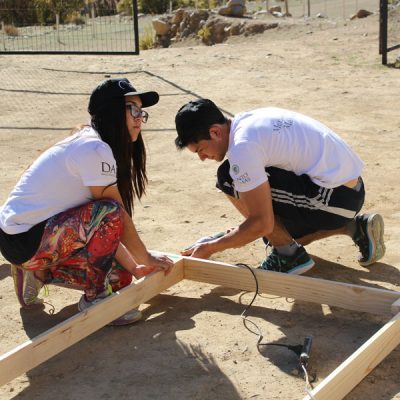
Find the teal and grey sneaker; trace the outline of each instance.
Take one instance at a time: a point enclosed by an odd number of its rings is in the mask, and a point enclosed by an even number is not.
[[[353,241],[358,247],[360,252],[360,256],[358,260],[359,264],[363,266],[367,266],[381,259],[385,255],[384,232],[384,222],[382,216],[379,214],[364,214],[356,216],[356,231],[353,237]]]
[[[38,298],[38,296],[44,284],[42,281],[35,277],[34,272],[25,270],[11,263],[11,272],[14,282],[14,286],[17,297],[21,307],[26,308],[30,308],[36,305],[43,303],[43,300]]]
[[[300,275],[311,269],[315,264],[306,251],[303,246],[299,246],[294,255],[290,256],[285,256],[278,253],[274,247],[272,251],[266,259],[262,261],[261,265],[257,268],[264,270],[286,273],[291,274]]]

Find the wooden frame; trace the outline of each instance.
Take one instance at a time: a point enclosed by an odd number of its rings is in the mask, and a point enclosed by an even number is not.
[[[254,276],[246,268],[223,263],[172,255],[175,260],[175,265],[171,273],[165,276],[160,272],[149,275],[107,298],[83,312],[79,313],[33,339],[0,356],[0,386],[35,367],[94,332],[121,315],[184,279],[219,285],[249,291],[255,291]],[[259,293],[265,293],[334,306],[356,311],[375,313],[381,315],[396,314],[375,334],[316,387],[311,392],[313,398],[328,400],[341,399],[348,393],[394,349],[400,344],[400,292],[301,276],[296,276],[254,269],[254,273],[258,281]],[[311,399],[308,395],[303,399]]]

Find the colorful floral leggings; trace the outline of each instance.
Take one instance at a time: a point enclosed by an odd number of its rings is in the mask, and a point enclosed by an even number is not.
[[[37,252],[31,259],[20,265],[24,269],[33,271],[46,270],[46,277],[44,283],[51,284],[61,284],[75,288],[84,290],[88,300],[94,299],[96,295],[108,289],[110,284],[114,292],[130,284],[132,280],[132,275],[115,262],[114,257],[120,242],[123,229],[121,206],[117,202],[110,200],[97,200],[61,213],[54,216],[48,220]]]

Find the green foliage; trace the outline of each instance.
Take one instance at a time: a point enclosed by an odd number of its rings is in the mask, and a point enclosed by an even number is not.
[[[169,12],[170,6],[170,0],[138,0],[138,7],[140,12],[147,14],[160,14],[164,13]],[[172,0],[172,9],[175,10],[179,8],[193,8],[197,7],[199,9],[212,9],[218,7],[218,0]],[[120,0],[120,2],[124,2],[129,0]]]
[[[133,15],[133,8],[132,4],[133,4],[132,0],[120,0],[117,4],[117,12],[119,13],[123,13],[127,15]]]
[[[146,14],[162,14],[168,11],[169,9],[169,0],[139,0],[138,2],[138,6],[140,11]]]
[[[92,0],[88,2],[95,8],[95,15],[98,16],[105,16],[114,15],[118,12],[115,6],[115,2],[110,0]]]
[[[67,0],[69,1],[61,0],[33,0],[32,2],[36,8],[37,12],[37,19],[39,23],[44,24],[50,24],[55,23],[56,19],[56,14],[60,15],[60,23],[65,22],[68,16],[74,12],[76,12],[85,6],[85,0]]]
[[[41,25],[50,25],[55,23],[55,13],[48,7],[37,7],[36,12],[36,16],[37,22]]]
[[[204,43],[208,43],[208,42],[211,37],[211,33],[210,29],[206,26],[202,27],[197,33],[197,36],[202,39],[202,40]]]
[[[0,0],[0,20],[7,24],[18,26],[23,26],[30,25],[36,21],[36,12],[34,8],[31,3],[31,0]]]
[[[217,0],[198,0],[197,3],[197,8],[200,9],[211,9],[216,8],[218,4],[217,5]]]
[[[63,0],[33,0],[33,4],[40,9],[47,9],[51,10],[54,14],[59,14],[64,17],[67,15],[84,7],[86,1],[82,0],[69,0],[67,1]]]
[[[139,49],[141,50],[145,50],[150,49],[154,47],[154,41],[155,33],[152,27],[153,26],[147,26],[144,30],[144,32],[139,39]]]

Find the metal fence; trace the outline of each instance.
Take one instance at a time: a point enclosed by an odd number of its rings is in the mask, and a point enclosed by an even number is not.
[[[400,48],[400,2],[399,0],[389,3],[388,0],[380,0],[380,39],[379,44],[380,53],[382,56],[382,64],[386,65],[388,62],[388,53],[392,51]]]
[[[104,3],[102,8],[96,7],[96,2],[79,8],[73,8],[73,4],[78,4],[70,0],[64,0],[64,11],[48,9],[42,9],[37,6],[23,7],[24,2],[13,1],[11,7],[7,7],[4,1],[0,1],[0,54],[139,54],[138,22],[137,9],[137,0],[132,0],[132,9],[127,13],[118,13],[115,2]]]
[[[245,4],[253,9],[262,9],[280,6],[282,13],[290,12],[288,13],[296,18],[323,16],[335,20],[347,20],[360,9],[365,9],[373,12],[378,11],[379,5],[379,0],[286,0],[256,0],[254,6],[250,2]]]

